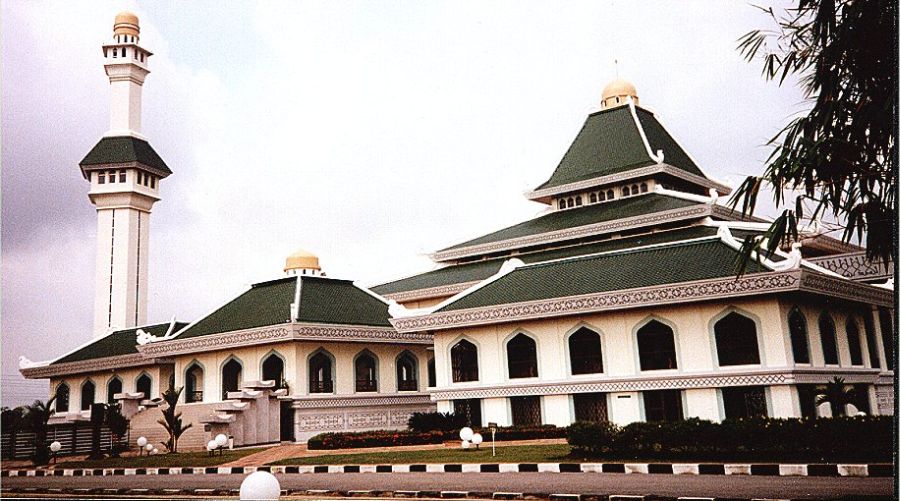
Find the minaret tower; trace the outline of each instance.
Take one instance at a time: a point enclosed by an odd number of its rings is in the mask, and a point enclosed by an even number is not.
[[[153,204],[160,199],[159,183],[172,172],[141,134],[141,96],[143,83],[149,73],[148,64],[151,53],[139,45],[140,28],[137,16],[129,12],[121,12],[115,18],[112,42],[102,45],[105,70],[110,82],[110,129],[80,163],[82,174],[90,183],[89,199],[96,207],[98,217],[94,312],[94,337],[102,336],[111,329],[122,329],[146,324],[147,316],[149,229],[149,217]]]

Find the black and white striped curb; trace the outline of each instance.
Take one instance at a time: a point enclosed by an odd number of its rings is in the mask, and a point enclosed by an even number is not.
[[[283,489],[280,494],[285,497],[290,496],[336,497],[341,498],[359,497],[364,498],[400,498],[510,500],[588,501],[794,501],[789,498],[772,499],[768,498],[752,498],[682,497],[647,495],[585,494],[561,494],[505,492],[398,490],[394,491],[364,490],[309,490]],[[239,495],[239,489],[141,489],[109,488],[3,488],[1,493],[30,494],[88,495],[169,496],[235,496]],[[865,496],[866,501],[890,501],[892,496]],[[802,501],[820,501],[816,498],[804,497]]]
[[[530,472],[551,473],[616,473],[639,474],[712,475],[801,476],[882,477],[891,477],[895,474],[893,464],[776,464],[668,463],[493,463],[489,464],[405,464],[383,465],[348,465],[229,467],[225,466],[203,467],[140,468],[54,469],[17,469],[0,471],[0,477],[90,476],[143,475],[226,474],[247,474],[257,471],[266,471],[276,474],[357,473],[512,473]]]

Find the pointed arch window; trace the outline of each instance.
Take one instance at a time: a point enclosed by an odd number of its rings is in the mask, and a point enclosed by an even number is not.
[[[810,359],[808,343],[808,337],[805,317],[795,306],[790,313],[788,319],[789,332],[794,362],[806,364],[810,363]]]
[[[839,358],[837,346],[835,325],[831,316],[827,313],[823,313],[819,318],[819,329],[825,364],[839,365]]]
[[[81,406],[80,408],[82,411],[89,410],[91,405],[95,402],[96,386],[92,381],[88,380],[82,385],[81,392]]]
[[[654,370],[677,369],[677,361],[673,329],[657,320],[652,320],[637,331],[637,339],[640,367],[641,371]]]
[[[864,365],[860,338],[860,332],[856,320],[852,317],[848,317],[846,321],[846,333],[848,341],[848,345],[851,365],[858,366]]]
[[[227,394],[230,392],[234,392],[239,391],[242,373],[242,364],[237,359],[231,358],[222,366],[222,399],[228,399]]]
[[[203,402],[204,370],[198,363],[194,363],[189,366],[185,373],[186,388],[185,399],[185,403],[199,402]]]
[[[560,199],[559,202],[559,208],[561,209],[565,209],[566,207],[566,200],[564,199]]]
[[[648,192],[648,187],[647,183],[641,183],[640,187],[640,191],[641,193],[645,193]]]
[[[592,330],[585,327],[581,327],[569,337],[568,342],[571,372],[573,375],[586,374],[603,373],[602,351],[600,335]]]
[[[356,392],[377,392],[377,368],[376,361],[373,355],[367,352],[362,352],[356,359],[354,363],[355,370]]]
[[[627,186],[622,188],[622,193],[623,197],[625,197],[630,196],[631,192],[630,193],[630,188]]]
[[[879,307],[878,312],[880,326],[886,366],[888,370],[894,370],[894,330],[892,310],[888,310],[887,308]]]
[[[720,366],[760,364],[760,358],[755,321],[736,312],[732,312],[716,322],[714,326],[714,331],[718,361]]]
[[[600,201],[604,201],[606,200],[606,196],[605,192],[602,191],[598,193],[598,200]]]
[[[607,190],[606,195],[606,199],[609,200],[613,200],[614,198],[614,191],[612,190]]]
[[[64,413],[69,411],[70,388],[67,383],[62,383],[57,386],[55,393],[55,410],[59,413]]]
[[[264,360],[262,364],[262,379],[265,381],[274,381],[275,385],[275,388],[285,388],[286,386],[284,379],[284,362],[281,357],[274,353],[270,353]]]
[[[143,399],[152,399],[152,380],[150,376],[145,373],[139,376],[136,381],[136,391],[143,393]]]
[[[589,198],[589,202],[592,203],[592,204],[597,202],[597,194],[595,193],[590,193]]]
[[[867,311],[863,315],[866,342],[869,354],[870,366],[873,368],[881,368],[874,323],[871,311]]]
[[[107,383],[107,397],[106,402],[109,404],[115,404],[116,402],[115,395],[123,392],[123,385],[122,380],[118,377],[114,377]]]
[[[401,354],[398,358],[396,363],[397,377],[397,385],[398,391],[416,391],[418,388],[418,384],[416,366],[416,361],[409,352]]]
[[[334,372],[332,358],[324,352],[320,351],[311,357],[309,361],[309,393],[332,393],[334,390],[333,377],[334,379]]]
[[[508,364],[509,378],[521,378],[538,377],[538,372],[536,343],[534,339],[520,332],[507,343],[507,360]]]
[[[451,349],[451,362],[452,378],[453,382],[460,382],[477,381],[479,377],[479,372],[477,356],[477,349],[475,345],[464,339],[456,343]]]
[[[428,387],[436,387],[436,369],[435,360],[433,357],[428,360],[428,384],[427,382]]]

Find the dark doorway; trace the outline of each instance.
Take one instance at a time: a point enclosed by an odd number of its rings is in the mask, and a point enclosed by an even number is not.
[[[235,392],[239,390],[242,368],[241,364],[236,359],[231,359],[222,367],[222,398],[227,400],[227,392]]]
[[[292,442],[295,441],[294,428],[294,411],[292,407],[292,402],[288,401],[282,401],[280,404],[280,441],[288,441]]]

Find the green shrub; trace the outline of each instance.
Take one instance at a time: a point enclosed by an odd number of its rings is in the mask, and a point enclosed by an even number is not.
[[[415,412],[410,417],[408,421],[408,428],[412,431],[419,432],[442,431],[451,431],[460,429],[466,425],[466,417],[463,415],[457,415],[453,413],[430,412],[426,413]]]
[[[409,445],[437,444],[449,441],[459,441],[459,428],[453,430],[420,432],[407,430],[378,430],[361,432],[325,433],[314,436],[307,441],[307,448],[313,450],[382,447]],[[548,438],[564,438],[566,434],[566,428],[560,428],[550,425],[544,426],[514,427],[501,427],[497,429],[496,440],[518,440]],[[485,428],[474,428],[476,432],[481,433],[485,441],[491,441],[490,431]]]
[[[567,441],[575,449],[591,455],[597,455],[609,451],[614,447],[616,440],[620,433],[620,429],[614,424],[607,422],[577,422],[568,427],[567,432]]]

